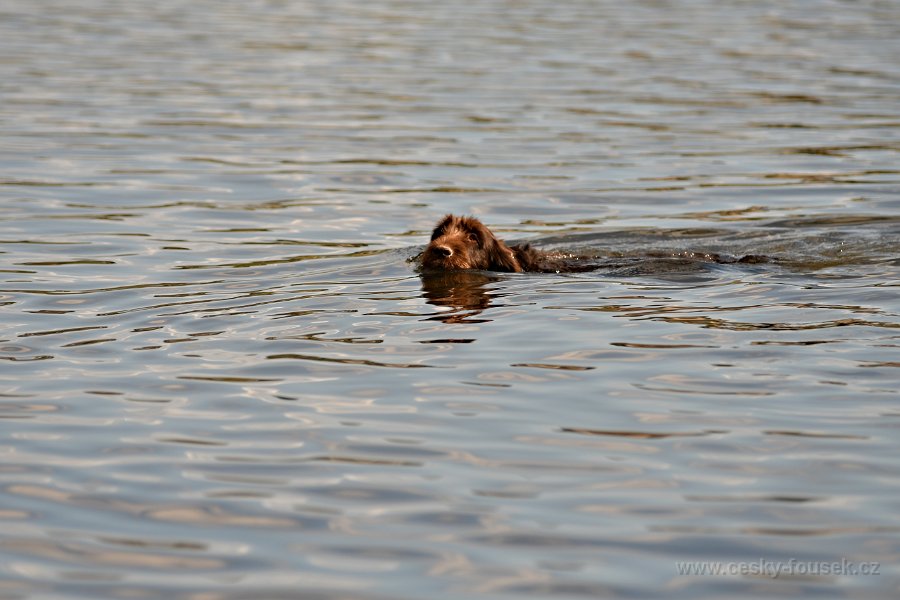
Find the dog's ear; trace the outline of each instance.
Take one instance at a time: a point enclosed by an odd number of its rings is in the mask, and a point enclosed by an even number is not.
[[[522,268],[515,256],[514,252],[501,241],[493,237],[487,241],[486,250],[490,265],[487,270],[511,272],[522,272]]]
[[[447,214],[438,222],[433,231],[431,235],[431,241],[433,241],[442,235],[445,231],[449,224],[453,221],[454,217],[452,214]]]

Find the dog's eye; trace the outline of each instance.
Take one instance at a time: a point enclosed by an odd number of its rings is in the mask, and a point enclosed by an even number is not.
[[[474,244],[478,244],[479,243],[479,239],[477,235],[473,233],[469,233],[467,236],[468,241]]]

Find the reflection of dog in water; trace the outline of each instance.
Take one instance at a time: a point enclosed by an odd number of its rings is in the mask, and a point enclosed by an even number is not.
[[[423,273],[422,280],[423,294],[429,304],[453,309],[449,312],[440,314],[432,319],[452,323],[472,323],[481,321],[472,317],[479,314],[490,306],[492,296],[488,287],[490,283],[499,281],[499,277],[492,277],[481,272],[461,270],[457,271]]]
[[[446,215],[436,226],[432,233],[430,242],[422,254],[421,259],[423,269],[438,271],[483,270],[507,272],[560,272],[562,265],[558,258],[550,254],[533,249],[529,244],[508,246],[476,218]],[[577,269],[565,268],[566,272]]]

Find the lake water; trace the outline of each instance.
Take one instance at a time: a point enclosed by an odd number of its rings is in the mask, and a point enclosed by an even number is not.
[[[0,12],[0,587],[1,598],[333,599],[898,597],[900,590],[900,5],[897,1],[415,1],[4,0]],[[422,277],[412,261],[438,218],[447,212],[476,215],[506,239],[594,254],[619,266],[578,274],[469,273]],[[769,262],[724,264],[703,260],[708,253],[764,255]]]

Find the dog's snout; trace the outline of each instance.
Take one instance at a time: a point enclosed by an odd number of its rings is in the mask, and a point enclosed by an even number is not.
[[[448,246],[437,246],[435,249],[438,254],[444,257],[449,257],[453,255],[453,250]]]

